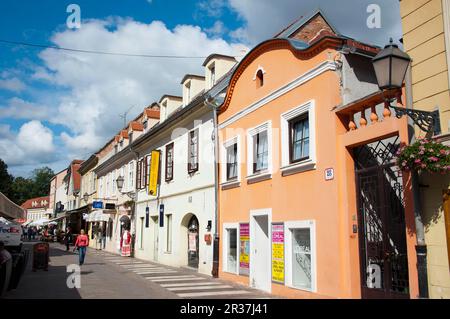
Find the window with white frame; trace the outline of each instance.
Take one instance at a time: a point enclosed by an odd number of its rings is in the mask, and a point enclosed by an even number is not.
[[[221,159],[222,165],[222,183],[232,182],[239,181],[240,177],[240,136],[237,136],[227,141],[222,144],[222,149],[221,153],[222,153]]]
[[[166,217],[166,252],[170,253],[172,250],[172,214],[167,214]]]
[[[134,162],[130,162],[128,166],[128,189],[131,191],[133,189],[134,185]]]
[[[239,260],[238,237],[238,223],[224,223],[223,227],[225,236],[224,241],[223,251],[224,255],[223,266],[224,271],[237,274],[239,269]]]
[[[189,138],[188,145],[189,149],[188,160],[188,173],[190,174],[195,172],[198,171],[199,161],[199,129],[195,129],[189,132]]]
[[[270,121],[248,131],[247,141],[248,147],[248,175],[252,175],[264,173],[270,173],[272,169],[271,165],[272,159],[272,140],[271,123]]]
[[[110,195],[110,173],[108,173],[106,177],[106,197],[109,197]]]
[[[316,253],[315,230],[315,221],[293,221],[291,222],[285,222],[286,250],[286,283],[289,287],[310,291],[316,291]]]
[[[103,177],[100,177],[99,182],[99,197],[102,198],[103,198]]]
[[[315,166],[316,159],[315,136],[315,110],[314,101],[310,101],[289,111],[281,115],[282,163],[282,169],[297,166],[308,165],[312,164]]]
[[[113,170],[112,175],[112,195],[114,196],[116,193],[116,170]]]

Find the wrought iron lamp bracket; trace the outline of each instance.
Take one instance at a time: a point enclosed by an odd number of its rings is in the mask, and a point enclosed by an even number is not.
[[[405,115],[411,118],[418,127],[425,132],[430,133],[434,133],[434,135],[438,135],[441,131],[440,126],[439,111],[437,110],[431,112],[427,111],[420,110],[394,106],[390,105],[390,109],[391,107],[395,112],[395,117],[400,118]]]

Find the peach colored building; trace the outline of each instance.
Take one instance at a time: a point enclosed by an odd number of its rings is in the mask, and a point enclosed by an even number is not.
[[[410,177],[395,166],[395,153],[401,143],[408,143],[407,120],[394,118],[378,90],[371,61],[379,49],[341,36],[319,11],[290,25],[275,38],[263,42],[250,51],[233,71],[227,93],[218,115],[219,137],[219,165],[220,277],[286,297],[299,298],[417,298],[418,291],[415,247],[416,243]],[[402,105],[402,91],[389,93]]]

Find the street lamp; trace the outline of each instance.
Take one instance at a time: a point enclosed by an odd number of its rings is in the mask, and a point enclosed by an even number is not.
[[[83,198],[83,199],[86,203],[89,199],[89,195],[86,191],[86,193],[84,193]]]
[[[411,62],[410,56],[397,47],[391,38],[389,44],[375,56],[372,60],[373,65],[380,90],[385,91],[402,88],[406,73]],[[404,115],[408,115],[419,128],[428,133],[432,132],[436,135],[440,133],[439,111],[438,110],[431,112],[414,109],[393,106],[389,106],[395,111],[396,118],[400,118]]]
[[[123,187],[124,181],[124,180],[123,176],[119,176],[116,180],[118,190],[121,192]]]

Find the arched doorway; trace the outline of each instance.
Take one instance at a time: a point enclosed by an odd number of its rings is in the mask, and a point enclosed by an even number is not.
[[[188,245],[188,265],[189,267],[198,268],[199,262],[199,223],[197,217],[193,214],[188,223],[188,239],[187,237]]]

